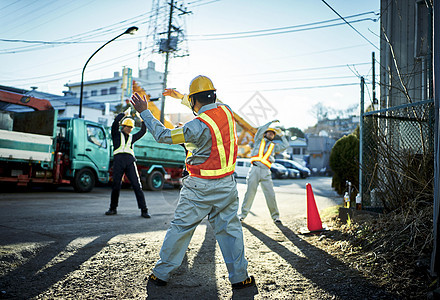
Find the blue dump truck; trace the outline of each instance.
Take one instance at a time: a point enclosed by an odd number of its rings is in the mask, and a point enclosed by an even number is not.
[[[0,183],[10,183],[18,186],[37,185],[42,185],[54,187],[61,185],[72,185],[76,192],[90,192],[96,184],[107,184],[111,179],[111,166],[113,147],[108,128],[94,122],[76,118],[58,118],[58,111],[51,109],[20,113],[0,111]],[[145,136],[136,143],[134,149],[140,176],[144,187],[153,190],[161,190],[166,181],[175,186],[179,186],[185,158],[185,149],[179,145],[158,144],[148,132]],[[135,127],[134,132],[140,129]]]

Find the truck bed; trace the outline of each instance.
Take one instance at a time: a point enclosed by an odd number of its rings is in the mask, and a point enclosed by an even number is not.
[[[29,133],[20,132],[4,130],[0,130],[0,159],[35,161],[46,161],[48,162],[52,160],[52,146],[53,142],[51,136]]]

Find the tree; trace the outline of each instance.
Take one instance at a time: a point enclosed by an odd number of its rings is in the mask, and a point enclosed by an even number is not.
[[[296,127],[291,127],[287,129],[290,133],[290,134],[292,137],[297,136],[295,137],[303,138],[305,137],[304,132],[300,129]]]
[[[354,187],[357,187],[359,183],[359,167],[358,163],[359,159],[359,139],[354,133],[343,137],[336,142],[331,151],[329,164],[334,174],[332,180],[332,185],[339,194],[344,194],[346,181],[350,181]]]
[[[312,107],[309,112],[316,118],[318,122],[328,117],[329,112],[329,108],[320,102],[319,102],[312,106]]]

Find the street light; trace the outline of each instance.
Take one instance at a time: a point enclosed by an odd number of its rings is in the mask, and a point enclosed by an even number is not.
[[[87,65],[93,56],[105,46],[111,42],[115,40],[125,34],[134,34],[138,29],[139,28],[134,26],[129,28],[125,31],[125,32],[115,37],[107,42],[94,52],[89,58],[85,64],[82,71],[81,84],[80,96],[79,113],[79,118],[82,118],[82,106],[83,96],[84,76],[84,72]]]

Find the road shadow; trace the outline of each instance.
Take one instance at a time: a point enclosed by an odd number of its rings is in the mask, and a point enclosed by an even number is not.
[[[288,240],[302,252],[305,257],[302,257],[292,252],[279,242],[249,224],[243,223],[242,226],[263,243],[271,250],[281,257],[303,276],[311,281],[315,285],[338,299],[344,299],[348,300],[359,299],[399,299],[399,298],[385,291],[379,287],[371,283],[359,272],[351,268],[336,258],[324,251],[308,243],[295,233],[289,228],[281,224],[277,224],[277,226]],[[258,284],[258,277],[256,279]]]
[[[206,227],[204,239],[197,253],[190,255],[194,258],[191,264],[187,254],[194,250],[191,242],[180,267],[171,275],[169,283],[164,287],[157,286],[149,281],[147,284],[147,299],[170,299],[175,300],[186,299],[190,296],[195,299],[218,299],[218,290],[216,276],[216,259],[215,255],[216,247],[216,240],[212,228],[206,219],[200,225]]]
[[[67,249],[69,244],[75,239],[62,239],[55,241],[48,242],[34,255],[27,253],[30,257],[26,262],[11,271],[0,277],[0,288],[4,293],[1,298],[28,299],[34,298],[45,291],[54,284],[61,280],[70,273],[78,269],[80,265],[88,260],[102,249],[115,234],[106,234],[95,238],[78,249],[74,254],[59,262],[53,262],[57,259],[63,259],[58,256],[63,249]]]

